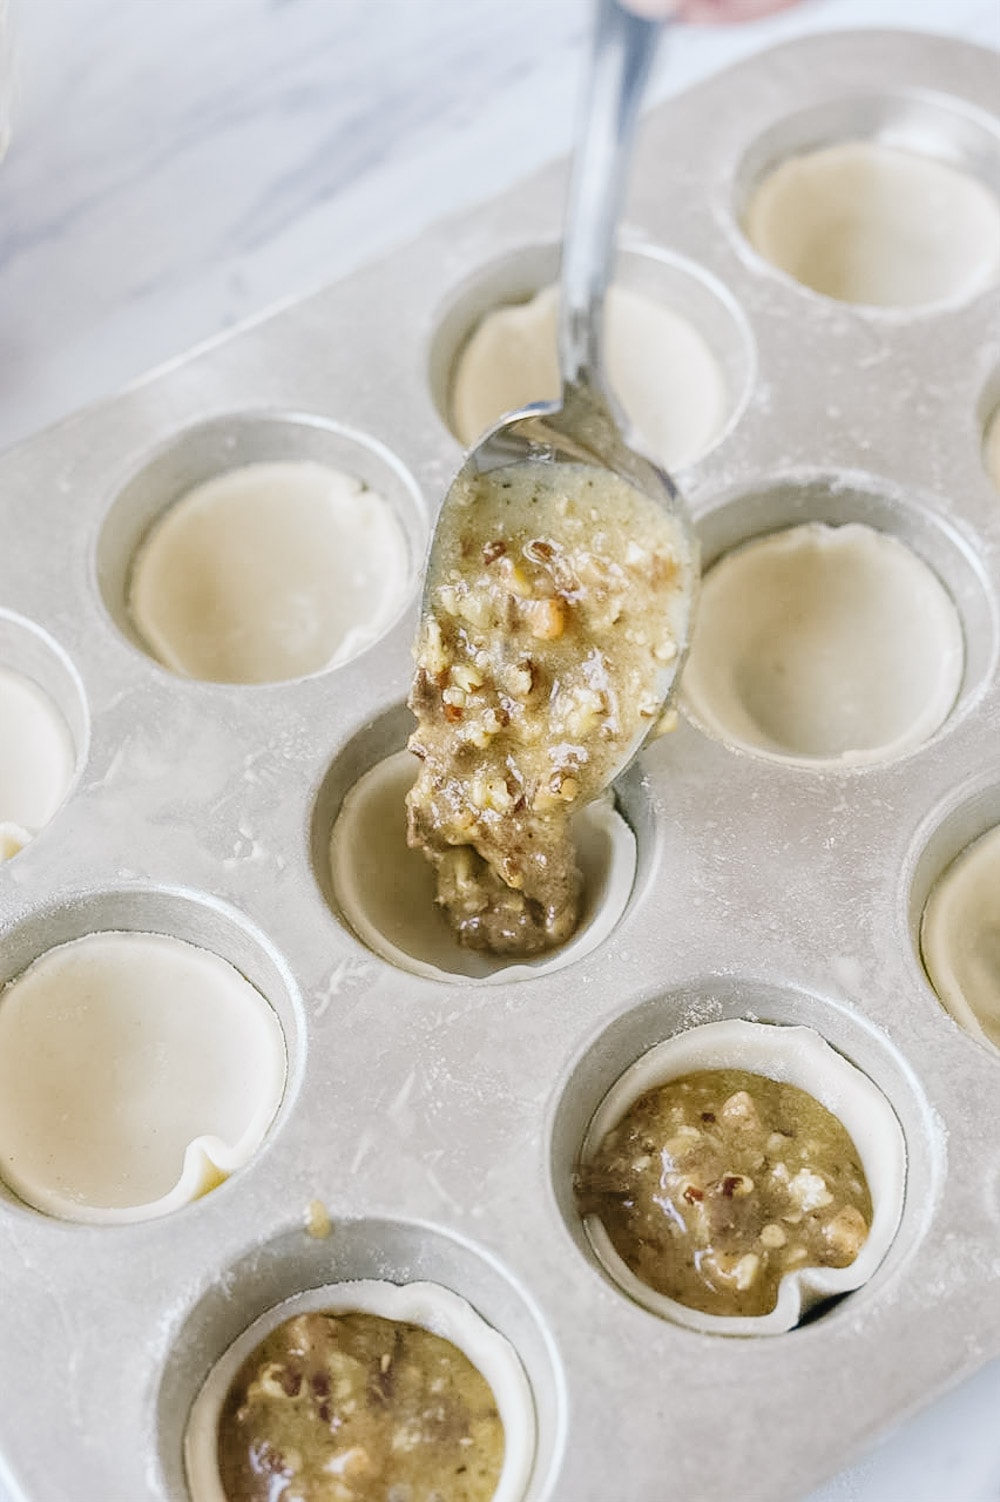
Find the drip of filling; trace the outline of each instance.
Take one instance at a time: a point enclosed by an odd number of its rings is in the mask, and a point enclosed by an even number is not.
[[[224,1402],[218,1429],[219,1475],[230,1502],[271,1502],[285,1495],[308,1502],[490,1502],[503,1468],[504,1432],[493,1395],[483,1376],[453,1344],[421,1327],[364,1313],[295,1315],[269,1334],[240,1367]]]
[[[441,555],[440,581],[429,594],[416,645],[416,673],[409,703],[419,721],[409,743],[422,765],[407,802],[409,843],[422,848],[436,869],[437,895],[461,943],[501,954],[528,955],[564,943],[577,924],[581,882],[570,827],[573,815],[602,790],[659,715],[665,674],[678,655],[691,566],[679,525],[661,507],[612,472],[586,465],[528,462],[470,479],[436,540]]]
[[[577,1173],[576,1188],[581,1214],[599,1218],[620,1258],[646,1286],[688,1307],[718,1316],[764,1315],[774,1308],[784,1274],[809,1266],[844,1268],[854,1261],[867,1237],[873,1212],[870,1193],[855,1145],[836,1117],[801,1088],[740,1070],[704,1070],[651,1089],[638,1098]]]

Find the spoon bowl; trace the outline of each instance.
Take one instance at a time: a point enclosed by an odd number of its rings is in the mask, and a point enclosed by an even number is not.
[[[663,510],[672,521],[686,577],[682,598],[674,603],[672,618],[679,651],[670,661],[659,665],[653,690],[663,711],[668,707],[687,654],[699,575],[698,546],[681,496],[667,471],[629,445],[613,409],[615,400],[584,378],[564,381],[560,401],[535,403],[504,417],[480,439],[454,477],[439,514],[423,588],[422,611],[426,614],[442,581],[444,549],[439,543],[453,524],[453,512],[476,478],[520,464],[591,466],[616,475]],[[618,777],[662,722],[662,713],[638,730],[625,746],[610,781]]]

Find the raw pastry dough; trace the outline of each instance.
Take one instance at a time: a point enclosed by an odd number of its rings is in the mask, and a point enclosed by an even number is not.
[[[0,667],[0,862],[14,855],[50,820],[68,792],[74,769],[74,749],[69,730],[52,701],[33,682],[19,674]]]
[[[922,952],[929,979],[947,1009],[966,1029],[1000,1047],[1000,824],[972,843],[944,872],[930,894],[922,921]]]
[[[404,799],[417,775],[416,759],[403,750],[378,763],[359,780],[345,798],[331,836],[330,855],[333,891],[347,921],[367,946],[392,964],[435,980],[506,981],[567,965],[603,943],[623,914],[633,887],[637,855],[634,835],[609,798],[598,799],[581,812],[573,826],[577,857],[584,879],[579,924],[572,938],[562,947],[532,960],[515,962],[461,946],[435,900],[435,873],[421,851],[407,847]]]
[[[160,934],[101,931],[49,950],[0,993],[0,1170],[11,1188],[34,1207],[61,1218],[83,1221],[130,1221],[160,1215],[198,1197],[247,1162],[261,1141],[281,1099],[285,1077],[285,1048],[278,1018],[260,993],[222,958],[185,942]]]
[[[969,295],[1000,277],[1000,201],[979,179],[944,162],[873,142],[853,141],[792,157],[767,176],[750,200],[744,226],[751,243],[768,260],[805,285],[830,297],[859,304],[910,307]]]
[[[885,759],[916,747],[934,733],[952,708],[963,678],[964,644],[961,622],[950,596],[928,566],[895,538],[857,522],[836,527],[812,522],[758,539],[723,557],[705,576],[681,693],[695,716],[711,733],[776,756],[861,762]]]
[[[623,287],[612,287],[607,298],[607,364],[609,380],[633,426],[637,444],[667,468],[693,463],[710,447],[726,422],[727,394],[722,371],[708,344],[691,323],[668,307]],[[557,356],[558,288],[550,285],[526,303],[500,307],[485,315],[460,353],[453,381],[452,418],[458,438],[469,447],[500,417],[531,402],[556,399],[560,390]]]
[[[406,538],[391,505],[359,480],[310,460],[253,464],[224,473],[193,489],[166,512],[137,552],[129,593],[129,608],[142,638],[156,657],[178,674],[211,681],[260,684],[300,677],[347,661],[380,636],[398,613],[406,590],[409,568]]]

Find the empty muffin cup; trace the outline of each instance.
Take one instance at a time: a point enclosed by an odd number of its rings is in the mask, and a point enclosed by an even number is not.
[[[0,862],[17,854],[52,817],[69,791],[75,768],[75,750],[69,728],[53,701],[29,678],[0,666]]]
[[[213,476],[184,494],[155,523],[135,556],[128,588],[128,612],[147,651],[178,675],[210,681],[247,684],[296,679],[346,662],[380,637],[398,614],[409,583],[410,565],[406,535],[391,503],[359,479],[311,459],[250,463]]]
[[[282,1029],[269,1003],[233,966],[207,950],[159,933],[96,932],[48,950],[0,992],[0,1174],[14,1192],[38,1210],[67,1220],[110,1223],[142,1220],[163,1215],[199,1197],[247,1163],[260,1144],[281,1100],[287,1070]]]
[[[578,1183],[585,1228],[596,1257],[609,1276],[635,1301],[655,1314],[702,1332],[738,1336],[776,1334],[791,1330],[809,1309],[862,1286],[875,1272],[891,1244],[902,1213],[906,1166],[905,1142],[897,1118],[881,1090],[810,1028],[756,1023],[735,1019],[690,1028],[653,1047],[619,1078],[594,1114],[581,1149]],[[692,1243],[681,1259],[687,1283],[698,1283],[698,1294],[679,1286],[677,1298],[651,1286],[621,1253],[596,1206],[621,1201],[614,1152],[641,1153],[623,1166],[630,1179],[647,1171],[662,1177],[655,1197],[661,1219],[670,1216],[667,1239],[672,1250],[679,1235]],[[622,1202],[636,1220],[631,1230],[643,1253],[643,1272],[654,1266],[656,1239],[642,1217],[642,1197],[633,1184]],[[633,1142],[632,1124],[651,1098],[660,1104],[673,1085],[682,1093],[657,1127]],[[772,1306],[754,1296],[768,1278],[772,1284]],[[759,1308],[760,1312],[715,1312]],[[681,1199],[671,1210],[674,1189]]]
[[[755,249],[771,263],[807,287],[826,296],[851,303],[884,307],[919,307],[969,296],[1000,278],[1000,199],[978,178],[947,162],[875,141],[856,140],[838,143],[791,157],[768,174],[751,195],[744,217],[744,230]]]
[[[723,371],[712,349],[696,326],[669,305],[628,287],[613,286],[607,296],[607,362],[609,381],[631,423],[635,442],[668,468],[691,463],[707,451],[723,429],[732,408]],[[505,414],[533,402],[556,400],[561,390],[557,353],[558,287],[549,284],[525,302],[498,306],[484,316],[461,349],[451,381],[451,422],[460,441],[468,447]]]
[[[573,826],[577,857],[584,879],[580,921],[572,938],[559,948],[534,959],[515,961],[460,945],[435,899],[434,870],[422,852],[407,846],[405,798],[417,775],[416,759],[405,749],[376,764],[348,791],[333,827],[329,850],[333,894],[343,916],[364,943],[389,963],[434,980],[487,983],[514,980],[561,968],[597,948],[607,938],[625,911],[635,878],[637,855],[635,836],[609,796],[594,802],[580,812]]]
[[[929,567],[898,539],[857,522],[838,526],[810,523],[758,538],[724,556],[705,575],[682,691],[684,702],[701,725],[716,736],[770,756],[800,761],[860,764],[890,759],[920,746],[940,727],[953,707],[964,677],[964,642],[961,620],[951,597]]]
[[[921,950],[930,981],[946,1009],[966,1030],[1000,1048],[1000,825],[978,837],[945,870],[935,884],[926,903],[921,924]]]
[[[308,1488],[311,1481],[343,1478],[346,1495],[454,1497],[466,1502],[522,1502],[533,1468],[536,1440],[533,1398],[521,1364],[511,1345],[456,1294],[436,1284],[358,1281],[311,1289],[271,1309],[245,1331],[215,1365],[193,1404],[185,1436],[185,1465],[192,1502],[251,1502],[275,1497],[274,1481]]]

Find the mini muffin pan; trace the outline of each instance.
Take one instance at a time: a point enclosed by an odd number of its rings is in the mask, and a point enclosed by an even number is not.
[[[855,305],[814,292],[754,250],[742,226],[758,186],[788,158],[859,141],[948,163],[1000,197],[1000,134],[992,53],[904,32],[816,36],[761,55],[649,113],[642,130],[622,234],[629,280],[689,321],[716,357],[726,389],[725,419],[708,450],[676,475],[694,514],[706,569],[769,535],[804,526],[874,528],[918,561],[950,600],[949,627],[924,638],[953,674],[943,699],[934,673],[907,670],[905,714],[852,760],[836,740],[784,750],[704,720],[680,692],[677,729],[649,746],[615,789],[616,818],[632,832],[634,876],[622,913],[565,961],[472,975],[435,948],[432,968],[391,960],[356,935],[329,857],[334,830],[353,788],[402,749],[422,562],[435,508],[462,455],[448,424],[454,361],[480,316],[553,280],[565,181],[564,163],[425,235],[354,276],[212,345],[0,458],[0,668],[33,680],[65,720],[74,764],[60,808],[0,870],[0,985],[58,946],[101,932],[162,934],[217,955],[269,1003],[284,1035],[285,1089],[260,1146],[204,1197],[151,1219],[97,1225],[45,1213],[0,1190],[0,1486],[27,1502],[103,1496],[183,1501],[187,1419],[209,1371],[254,1322],[287,1299],[358,1280],[437,1284],[465,1300],[518,1354],[534,1403],[535,1454],[524,1502],[791,1500],[833,1472],[895,1421],[1000,1351],[1000,1184],[995,1133],[1000,1051],[939,1001],[921,961],[923,909],[943,872],[1000,822],[1000,506],[986,434],[1000,403],[1000,296],[993,273],[909,307]],[[574,1204],[572,1177],[595,1112],[626,1070],[664,1041],[724,1019],[808,1028],[868,1080],[905,1148],[905,1181],[897,1225],[863,1285],[813,1306],[798,1327],[762,1338],[689,1328],[633,1302],[603,1269]],[[132,563],[157,520],[184,494],[236,466],[321,463],[357,479],[392,507],[408,552],[394,605],[379,606],[379,638],[335,666],[287,681],[239,684],[182,678],[151,659],[129,610]],[[848,630],[816,649],[865,656]]]

